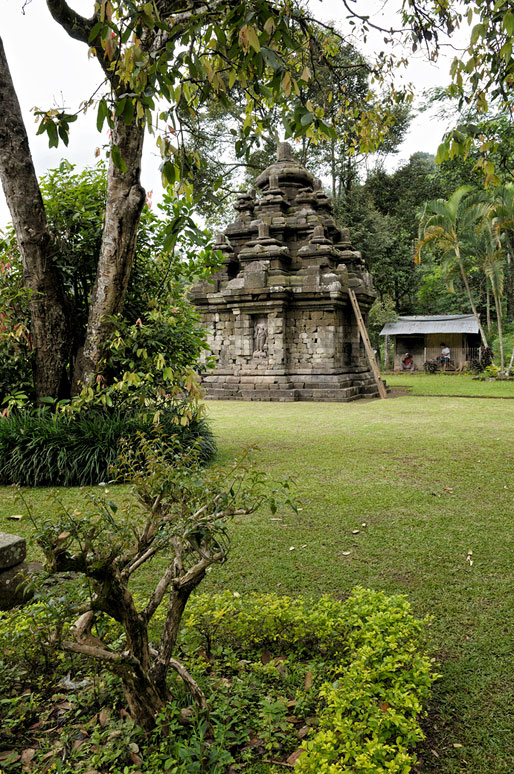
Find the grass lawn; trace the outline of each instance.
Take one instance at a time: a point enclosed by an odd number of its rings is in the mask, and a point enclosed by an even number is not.
[[[435,374],[415,373],[384,374],[387,385],[393,388],[397,387],[408,388],[409,394],[420,396],[451,396],[501,398],[514,398],[514,381],[484,381],[474,380],[472,376],[468,374],[439,373]]]
[[[443,676],[436,684],[426,723],[427,743],[418,751],[422,761],[419,771],[429,774],[510,774],[514,768],[514,604],[514,476],[514,401],[404,396],[384,401],[362,401],[346,404],[209,402],[208,408],[219,443],[221,461],[228,460],[245,445],[259,445],[259,466],[278,477],[293,475],[297,478],[297,494],[302,510],[298,513],[258,513],[233,524],[233,550],[228,562],[211,573],[201,590],[231,589],[242,592],[249,589],[315,596],[327,591],[342,598],[357,584],[407,594],[417,614],[434,616],[428,631],[429,646]],[[30,533],[28,521],[7,521],[8,514],[23,512],[8,488],[0,491],[0,528],[6,531]],[[27,493],[40,513],[52,513],[45,491]],[[446,383],[461,383],[466,377],[441,377]],[[75,503],[78,490],[67,490],[65,498]],[[394,377],[413,383],[422,375]],[[502,383],[477,383],[483,386],[503,387]],[[121,487],[114,500],[128,491]],[[514,394],[513,383],[504,385]]]

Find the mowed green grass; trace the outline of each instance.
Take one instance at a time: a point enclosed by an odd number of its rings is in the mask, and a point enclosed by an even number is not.
[[[430,774],[506,774],[514,769],[514,412],[514,401],[455,398],[419,398],[405,397],[345,404],[212,402],[206,405],[218,440],[221,461],[228,461],[245,446],[258,444],[257,464],[276,478],[295,476],[300,513],[282,512],[276,515],[263,511],[232,524],[232,552],[225,566],[214,568],[201,589],[254,590],[317,596],[327,592],[343,598],[356,584],[408,595],[416,614],[433,616],[427,631],[429,651],[438,662],[442,678],[436,683],[425,726],[427,741],[420,749],[420,771]],[[0,529],[28,533],[30,524],[7,521],[6,516],[20,510],[10,490],[4,488],[0,508]],[[52,512],[45,491],[27,493],[40,514]],[[110,489],[113,499],[125,498],[128,488]],[[78,498],[77,489],[64,493],[70,504]]]
[[[452,396],[498,398],[514,398],[514,381],[484,381],[475,379],[469,374],[442,373],[432,374],[416,373],[406,373],[384,374],[387,385],[393,388],[398,387],[408,388],[410,394],[429,396],[433,395],[446,396]]]

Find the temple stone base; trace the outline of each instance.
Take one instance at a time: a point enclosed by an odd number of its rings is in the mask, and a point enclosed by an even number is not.
[[[378,389],[373,377],[365,370],[362,374],[350,374],[332,375],[320,374],[277,376],[248,375],[239,376],[216,374],[204,377],[202,384],[206,399],[217,400],[289,401],[349,402],[364,397],[378,397]]]

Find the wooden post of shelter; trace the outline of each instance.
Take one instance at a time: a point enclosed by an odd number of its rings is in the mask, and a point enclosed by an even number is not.
[[[386,388],[381,378],[375,356],[369,338],[356,295],[353,289],[349,287],[348,292],[350,298],[357,322],[359,331],[364,345],[367,356],[379,393],[381,399],[385,399],[387,396]]]

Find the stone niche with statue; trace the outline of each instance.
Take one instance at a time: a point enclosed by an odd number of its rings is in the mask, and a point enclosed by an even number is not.
[[[360,253],[352,249],[348,229],[342,228],[334,221],[331,202],[322,190],[321,183],[292,157],[290,146],[283,142],[279,147],[277,160],[256,179],[257,188],[239,196],[235,206],[239,216],[217,237],[216,246],[224,255],[223,268],[208,281],[197,284],[192,290],[192,298],[208,331],[209,346],[216,359],[215,369],[202,377],[207,399],[346,401],[379,394],[367,361],[348,293],[349,287],[355,291],[364,319],[376,296],[371,279]]]

